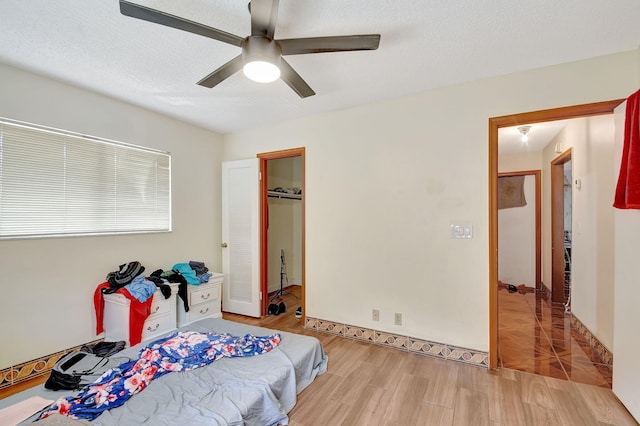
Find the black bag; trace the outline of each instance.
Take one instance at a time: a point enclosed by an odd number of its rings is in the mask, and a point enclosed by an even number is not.
[[[80,348],[81,352],[91,353],[103,357],[108,357],[124,349],[126,345],[126,341],[109,342],[103,341],[92,345],[85,345]]]
[[[81,377],[70,374],[66,374],[55,370],[51,370],[50,376],[44,384],[45,388],[51,390],[55,391],[64,390],[76,390],[81,388],[80,381]]]
[[[45,383],[45,388],[52,390],[77,390],[96,381],[103,373],[112,368],[116,368],[123,363],[130,361],[127,357],[103,357],[90,353],[79,350],[73,351],[63,356],[54,366],[47,381]]]
[[[118,289],[132,282],[134,278],[144,272],[145,268],[139,261],[133,261],[120,265],[118,270],[113,272],[109,273],[106,278],[109,283],[112,289]]]

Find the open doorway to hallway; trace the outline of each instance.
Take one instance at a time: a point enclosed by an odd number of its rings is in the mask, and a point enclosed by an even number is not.
[[[560,250],[562,265],[561,286],[552,286],[551,260],[553,248],[551,242],[551,164],[565,151],[573,146],[564,139],[546,144],[545,153],[535,160],[533,165],[522,158],[512,160],[509,168],[498,165],[498,129],[580,117],[588,117],[611,113],[619,101],[543,111],[490,119],[490,205],[491,290],[491,330],[490,363],[492,367],[506,367],[556,377],[610,387],[611,368],[593,348],[575,331],[583,325],[579,318],[564,312],[566,267],[565,237],[576,233],[565,233],[565,224],[560,220]],[[497,181],[499,172],[522,172],[537,169],[542,170],[543,242],[543,270],[541,283],[535,283],[536,291],[518,291],[519,282],[514,282],[516,288],[510,293],[499,277],[499,233]],[[593,324],[591,312],[584,313],[593,307],[585,293],[593,292],[590,286],[603,286],[601,281],[589,277],[591,264],[596,268],[608,262],[606,253],[596,249],[597,254],[590,257],[589,250],[591,245],[605,239],[606,213],[597,216],[591,213],[598,197],[603,198],[603,187],[584,187],[585,176],[599,176],[598,173],[590,173],[588,167],[602,167],[600,158],[608,157],[601,149],[606,143],[597,129],[602,123],[601,118],[583,119],[579,126],[574,126],[582,139],[595,141],[592,145],[578,144],[581,157],[577,167],[579,175],[582,179],[583,192],[578,195],[580,216],[578,226],[582,231],[578,239],[583,247],[578,252],[580,269],[578,275],[584,287],[578,289],[578,303],[587,320]],[[561,292],[559,309],[552,304],[551,295],[539,290],[544,287]],[[601,292],[597,294],[606,305],[607,295]],[[600,230],[594,232],[586,228],[588,224]],[[534,285],[525,285],[522,289],[533,290]],[[606,173],[614,175],[611,163]],[[563,167],[560,163],[561,176],[564,180]],[[598,224],[592,224],[590,220],[597,220]],[[602,329],[606,339],[607,330]],[[609,244],[603,241],[605,247]]]

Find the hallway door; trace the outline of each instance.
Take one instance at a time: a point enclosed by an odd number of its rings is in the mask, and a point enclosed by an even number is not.
[[[572,150],[570,148],[551,162],[551,226],[552,258],[552,303],[566,303],[569,296],[565,294],[565,272],[566,268],[565,261],[565,209],[570,207],[565,204],[565,163],[571,161]]]

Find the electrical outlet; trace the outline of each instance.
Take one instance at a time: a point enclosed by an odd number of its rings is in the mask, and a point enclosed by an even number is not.
[[[380,313],[378,309],[373,309],[372,312],[372,320],[377,321],[379,321],[380,317]]]
[[[402,325],[402,313],[395,313],[395,316],[394,321],[395,325]]]

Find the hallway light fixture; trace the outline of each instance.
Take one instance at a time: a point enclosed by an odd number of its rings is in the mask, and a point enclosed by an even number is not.
[[[528,141],[528,133],[530,130],[532,126],[521,126],[517,128],[518,130],[521,134],[521,140],[524,144],[525,143]]]

